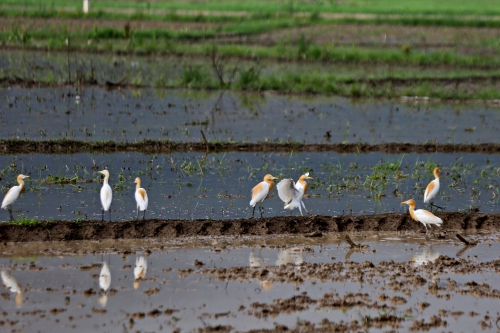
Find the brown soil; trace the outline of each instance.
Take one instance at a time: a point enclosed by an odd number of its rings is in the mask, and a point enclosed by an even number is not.
[[[21,226],[9,224],[0,224],[0,242],[53,241],[86,240],[121,239],[135,239],[154,238],[167,240],[181,237],[204,236],[226,236],[235,237],[247,235],[294,234],[311,234],[321,232],[393,231],[424,232],[424,227],[421,223],[411,220],[408,214],[391,213],[390,214],[359,216],[307,216],[303,217],[285,216],[266,218],[226,220],[153,220],[109,223],[94,221],[72,222],[67,221],[55,222],[42,222],[35,226]],[[453,213],[435,213],[445,221],[439,231],[469,229],[500,230],[500,214],[466,213]]]
[[[316,152],[328,151],[342,153],[365,153],[374,152],[397,153],[429,153],[433,152],[448,153],[486,153],[493,154],[500,153],[500,144],[496,143],[464,144],[449,144],[427,143],[423,144],[401,143],[383,143],[379,144],[357,143],[306,144],[294,143],[271,143],[267,142],[257,143],[221,143],[208,143],[208,152],[234,151],[239,152],[281,152],[293,151]],[[90,142],[71,140],[53,140],[39,141],[12,139],[0,139],[0,154],[29,154],[33,153],[50,154],[70,154],[88,152],[110,153],[135,151],[147,154],[157,153],[188,152],[207,152],[207,145],[203,142],[177,142],[157,140],[146,140],[139,142]]]

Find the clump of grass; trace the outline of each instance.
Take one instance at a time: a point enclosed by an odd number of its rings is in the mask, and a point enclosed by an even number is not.
[[[19,215],[15,220],[7,222],[10,223],[8,224],[23,226],[33,226],[39,224],[40,222],[38,218],[39,217],[28,218],[22,215]]]

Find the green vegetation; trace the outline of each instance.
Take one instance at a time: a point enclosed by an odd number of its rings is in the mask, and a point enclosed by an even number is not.
[[[8,224],[23,226],[32,226],[36,225],[40,223],[39,219],[36,217],[30,219],[22,215],[19,215],[15,220],[7,222],[10,223]]]
[[[435,3],[428,0],[420,2],[387,0],[372,2],[353,0],[334,2],[259,1],[254,2],[213,1],[202,3],[175,1],[164,2],[108,1],[91,2],[91,13],[85,14],[81,12],[82,1],[46,1],[24,0],[22,8],[17,1],[7,0],[0,8],[0,18],[4,23],[0,31],[0,49],[17,49],[19,53],[5,59],[12,65],[0,71],[0,81],[7,85],[24,81],[41,85],[104,84],[126,78],[123,84],[134,87],[206,89],[273,90],[285,93],[332,94],[354,97],[393,97],[412,96],[455,100],[476,99],[500,99],[500,41],[496,32],[500,24],[500,10],[486,1],[472,4],[462,1]],[[50,51],[50,57],[57,59],[46,69],[32,70],[25,57],[33,51]],[[142,63],[140,69],[121,69],[113,59],[125,56],[149,56],[132,62]],[[109,59],[107,64],[98,64],[96,53]],[[337,15],[340,13],[360,13],[377,15]],[[101,76],[116,73],[117,79]],[[24,22],[20,17],[33,18]],[[50,18],[58,18],[57,25]],[[60,52],[58,58],[52,51]]]

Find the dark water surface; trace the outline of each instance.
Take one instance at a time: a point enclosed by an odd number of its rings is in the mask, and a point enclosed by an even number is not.
[[[498,133],[500,126],[500,113],[498,107],[479,104],[449,104],[372,100],[351,100],[341,97],[307,96],[284,96],[273,93],[215,92],[203,92],[188,90],[123,89],[110,91],[100,88],[33,88],[29,89],[3,88],[0,92],[0,137],[9,138],[47,139],[68,138],[82,140],[108,140],[132,142],[145,139],[166,139],[186,142],[201,141],[201,129],[210,141],[281,142],[286,141],[306,143],[353,142],[380,143],[384,142],[439,143],[465,143],[498,142]]]
[[[48,155],[37,154],[12,156],[0,156],[0,174],[3,194],[14,184],[18,173],[30,175],[26,185],[26,190],[14,204],[14,216],[37,217],[42,220],[54,219],[58,220],[101,219],[101,205],[99,197],[101,175],[96,172],[105,168],[110,171],[110,183],[113,188],[112,220],[127,220],[135,217],[134,182],[135,177],[141,177],[143,186],[148,191],[149,203],[147,218],[158,218],[204,219],[245,218],[251,216],[249,203],[251,190],[268,172],[278,177],[298,179],[300,175],[308,171],[315,180],[309,181],[308,197],[304,201],[307,208],[312,214],[338,215],[347,214],[360,215],[390,212],[404,212],[407,208],[399,204],[410,198],[415,199],[419,208],[424,208],[423,195],[426,185],[433,179],[432,170],[436,165],[442,169],[441,188],[435,202],[447,211],[468,211],[472,208],[488,213],[497,213],[499,198],[500,155],[470,154],[421,154],[393,155],[380,153],[358,154],[318,153],[277,153],[264,154],[252,153],[228,153],[204,155],[199,153],[183,153],[152,155],[144,155],[139,153]],[[288,214],[274,189],[274,196],[264,201],[265,217]],[[1,210],[0,219],[7,220],[9,216],[7,211]],[[292,214],[300,214],[296,209]]]

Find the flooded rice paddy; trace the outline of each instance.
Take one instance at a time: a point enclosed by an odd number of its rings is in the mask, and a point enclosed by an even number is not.
[[[314,153],[276,153],[264,154],[254,153],[224,153],[216,154],[184,153],[145,155],[138,153],[51,155],[36,154],[11,156],[7,155],[0,156],[1,191],[5,193],[14,183],[18,173],[28,174],[26,190],[14,205],[14,216],[36,217],[40,220],[84,220],[101,218],[101,204],[99,199],[102,177],[97,171],[106,168],[110,171],[110,183],[113,189],[112,217],[114,221],[135,219],[134,177],[141,177],[143,186],[148,191],[149,203],[146,218],[179,219],[229,219],[250,217],[250,191],[268,172],[279,178],[297,178],[308,171],[314,179],[309,182],[308,198],[303,201],[311,214],[330,215],[365,215],[407,211],[401,202],[414,197],[419,208],[424,208],[423,193],[428,183],[433,179],[432,171],[437,165],[442,170],[440,191],[435,202],[449,212],[470,210],[491,213],[498,212],[499,193],[500,155],[472,154],[388,154],[380,153],[358,154],[342,154],[330,152]],[[289,215],[274,190],[274,196],[264,201],[265,217]],[[7,220],[10,214],[2,209],[0,219]],[[296,209],[293,214],[300,214]]]
[[[408,101],[354,100],[338,97],[281,96],[271,92],[259,93],[231,92],[205,92],[186,90],[142,89],[121,89],[108,91],[104,88],[92,87],[76,89],[64,88],[37,88],[27,89],[11,87],[0,89],[2,104],[0,111],[0,137],[5,138],[48,139],[68,138],[87,141],[108,140],[131,142],[147,139],[161,139],[186,142],[202,142],[201,129],[209,141],[326,143],[331,142],[369,143],[398,142],[423,143],[489,143],[500,129],[500,114],[498,106],[478,104],[444,104]]]
[[[353,236],[353,240],[369,246],[364,249],[352,249],[343,241],[343,234],[330,234],[321,238],[287,237],[229,239],[219,238],[197,238],[169,244],[152,241],[124,241],[0,244],[0,264],[3,282],[0,325],[11,330],[28,331],[57,329],[78,332],[93,330],[105,332],[140,331],[204,332],[216,328],[222,332],[272,329],[279,331],[286,327],[297,331],[341,331],[358,330],[378,332],[392,330],[441,332],[497,331],[499,287],[499,234],[467,234],[467,238],[479,241],[479,245],[465,247],[455,239],[426,240],[422,237],[391,233],[360,233]]]

